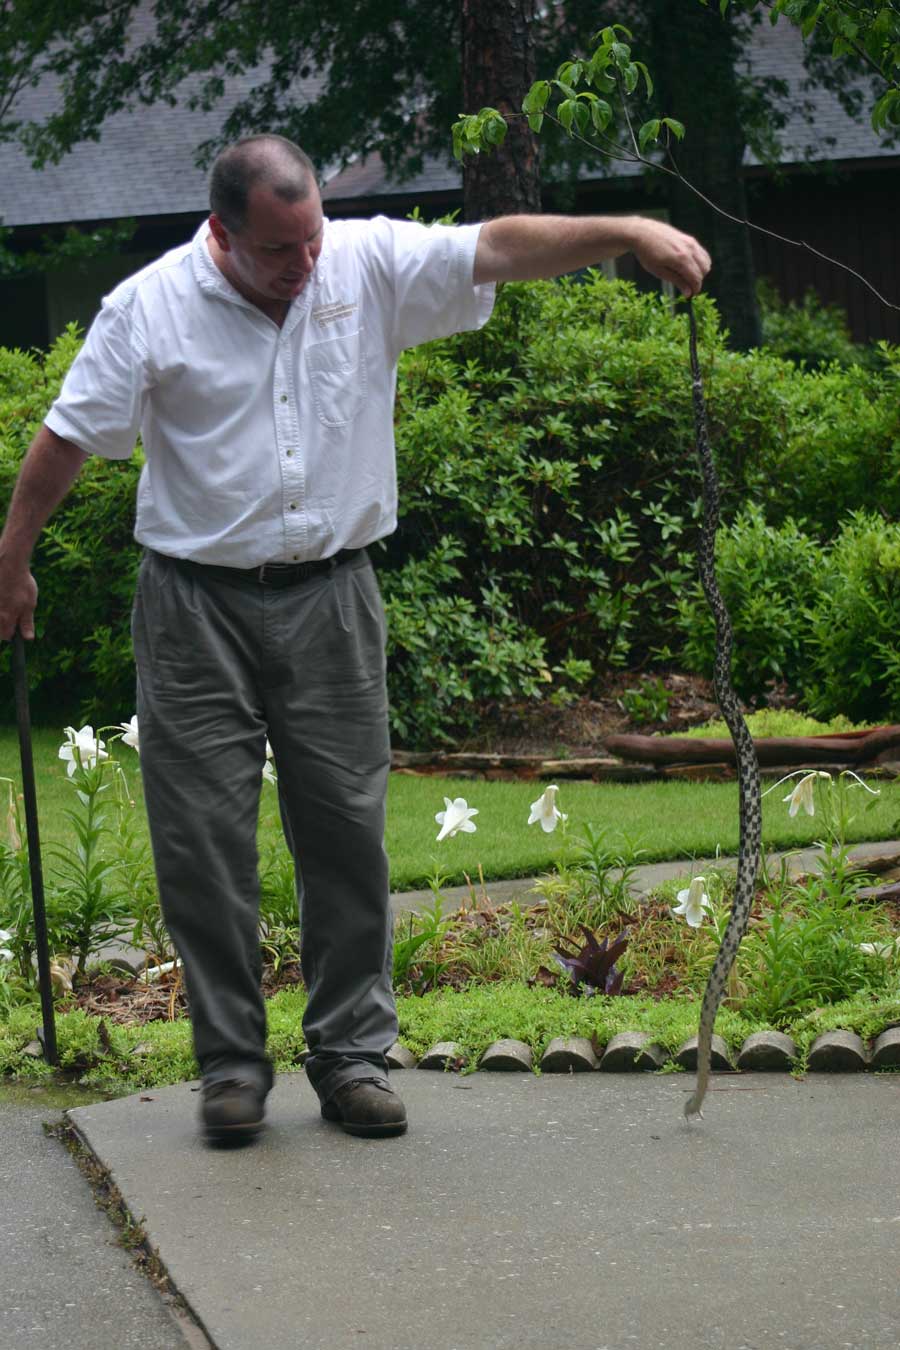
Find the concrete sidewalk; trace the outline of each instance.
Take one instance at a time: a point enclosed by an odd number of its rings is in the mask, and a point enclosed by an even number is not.
[[[129,1254],[116,1242],[116,1230],[95,1202],[89,1186],[60,1142],[46,1134],[43,1125],[63,1119],[53,1089],[0,1087],[0,1249],[0,1346],[5,1350],[127,1350],[183,1350],[208,1344],[134,1266]]]
[[[665,881],[690,875],[704,875],[712,869],[736,869],[737,857],[723,856],[715,858],[681,859],[635,866],[631,890],[637,895],[645,894]],[[496,904],[512,900],[526,902],[538,899],[533,877],[486,882],[484,888],[489,898]],[[806,848],[767,854],[768,865],[777,870],[782,859],[786,859],[792,874],[813,871],[823,851],[814,846]],[[900,857],[900,840],[855,844],[850,849],[852,858],[862,863],[869,859],[885,856]],[[425,890],[392,894],[391,901],[395,913],[416,909],[430,908],[434,902],[433,891]],[[444,887],[441,892],[444,913],[448,913],[469,902],[472,892],[470,886]],[[475,888],[475,894],[481,896],[481,884]]]
[[[258,1144],[244,1150],[210,1151],[199,1142],[195,1126],[197,1095],[186,1085],[74,1110],[69,1118],[112,1175],[210,1339],[219,1350],[357,1350],[503,1350],[522,1347],[546,1350],[765,1350],[895,1350],[900,1342],[900,1156],[896,1147],[900,1076],[726,1076],[714,1080],[703,1121],[688,1127],[681,1116],[690,1076],[477,1074],[466,1078],[418,1071],[394,1076],[410,1110],[411,1131],[397,1140],[358,1140],[321,1121],[303,1074],[280,1077],[271,1099],[270,1126]]]

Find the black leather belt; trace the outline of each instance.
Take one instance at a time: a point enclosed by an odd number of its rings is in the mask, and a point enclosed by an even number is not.
[[[364,549],[344,549],[327,559],[291,563],[271,562],[247,569],[204,563],[163,555],[180,570],[228,581],[255,584],[277,588],[292,586],[317,575],[330,574],[338,567],[363,554]]]

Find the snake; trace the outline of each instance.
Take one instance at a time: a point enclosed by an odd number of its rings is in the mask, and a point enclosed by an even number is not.
[[[703,516],[697,559],[702,588],[715,621],[714,693],[735,748],[739,794],[739,847],[736,883],[729,918],[707,982],[700,1013],[695,1087],[683,1110],[687,1120],[702,1116],[701,1108],[708,1085],[715,1020],[732,966],[749,922],[761,856],[762,815],[759,766],[755,748],[730,678],[734,641],[731,620],[718,585],[715,568],[715,545],[720,516],[720,485],[711,450],[706,402],[698,352],[696,317],[689,297],[687,303],[690,331],[690,356],[696,448],[702,478]]]

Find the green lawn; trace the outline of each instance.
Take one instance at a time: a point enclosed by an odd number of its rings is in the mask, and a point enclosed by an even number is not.
[[[466,872],[476,881],[480,865],[486,879],[531,875],[552,866],[563,844],[562,832],[545,835],[538,825],[526,826],[530,805],[544,788],[541,783],[509,783],[392,775],[388,803],[387,845],[391,860],[392,886],[396,889],[416,888],[437,865],[452,882],[464,882]],[[622,833],[644,851],[644,861],[734,853],[738,846],[737,787],[733,784],[663,782],[628,785],[561,782],[558,803],[567,815],[570,834],[586,823],[616,835]],[[34,730],[34,752],[42,843],[68,838],[69,828],[63,814],[75,797],[57,752],[63,734],[56,728]],[[892,838],[900,834],[900,783],[883,782],[877,799],[857,789],[847,794],[854,816],[847,838],[854,840]],[[821,836],[821,819],[800,815],[790,821],[783,800],[788,784],[767,796],[764,805],[764,838],[768,847],[785,848],[812,843]],[[478,809],[477,831],[437,843],[435,813],[443,809],[443,796],[461,796]],[[15,728],[0,728],[0,775],[21,783]],[[275,791],[264,786],[259,841],[264,852],[279,835]],[[137,757],[124,746],[119,753],[135,801],[142,803]]]

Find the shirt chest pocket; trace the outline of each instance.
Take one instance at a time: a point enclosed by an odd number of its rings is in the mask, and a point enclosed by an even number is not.
[[[367,390],[367,373],[362,330],[312,344],[306,348],[305,357],[314,403],[319,420],[327,427],[338,427],[347,425],[355,419],[365,403]]]

